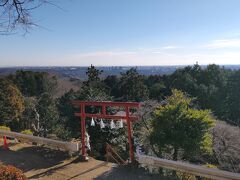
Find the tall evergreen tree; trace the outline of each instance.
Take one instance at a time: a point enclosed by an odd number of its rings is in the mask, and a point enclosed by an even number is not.
[[[37,124],[37,126],[34,126],[34,130],[36,131],[38,135],[46,137],[49,134],[53,132],[53,128],[56,124],[58,120],[59,116],[56,106],[55,102],[52,97],[52,96],[47,93],[43,93],[38,99],[36,107],[37,111],[38,111],[39,121]]]
[[[121,76],[119,84],[119,89],[121,93],[121,97],[123,101],[138,101],[136,102],[142,101],[148,99],[149,95],[149,93],[147,87],[144,83],[144,76],[138,73],[136,68],[132,68],[126,72],[121,74]]]
[[[231,76],[229,78],[227,83],[226,98],[224,104],[223,116],[229,123],[240,126],[240,70],[233,72]]]
[[[66,140],[72,138],[78,138],[80,135],[80,119],[73,114],[77,111],[73,106],[71,102],[73,100],[79,99],[78,98],[79,93],[72,91],[74,90],[70,90],[70,91],[66,93],[61,97],[57,100],[57,106],[59,113],[59,118],[58,123],[55,128],[55,132],[59,138]]]
[[[119,89],[119,78],[115,75],[109,75],[111,76],[107,76],[104,80],[105,81],[103,81],[105,85],[108,92],[109,92],[110,96],[113,96],[117,101],[117,98],[121,96],[121,93]]]

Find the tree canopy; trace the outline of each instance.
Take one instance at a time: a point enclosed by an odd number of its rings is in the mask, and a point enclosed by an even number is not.
[[[226,97],[225,95],[224,102],[224,109],[222,110],[223,112],[223,119],[227,120],[229,123],[240,126],[240,71],[236,71],[238,72],[232,73],[227,82]]]
[[[131,68],[131,69],[121,74],[120,80],[119,83],[119,89],[121,93],[121,99],[124,101],[142,101],[148,99],[149,95],[149,93],[147,87],[144,83],[144,77],[138,73],[136,68]]]
[[[32,96],[39,96],[43,93],[48,93],[53,95],[56,89],[57,85],[57,81],[56,76],[51,75],[45,72],[40,72],[26,71],[20,70],[15,73],[16,74],[12,74],[8,77],[14,84],[18,85],[17,86],[23,94],[25,96],[31,97]]]
[[[15,120],[19,120],[23,111],[24,111],[24,102],[23,97],[21,93],[15,85],[8,81],[4,79],[0,78],[0,122],[4,123],[10,122]]]
[[[182,149],[184,153],[183,157],[187,159],[190,154],[195,154],[201,150],[205,150],[210,152],[211,148],[211,138],[209,134],[209,130],[214,124],[214,120],[208,110],[202,110],[194,109],[191,105],[192,99],[185,96],[181,91],[177,90],[173,90],[171,96],[166,99],[167,103],[166,105],[163,105],[158,108],[157,109],[154,114],[154,118],[152,122],[152,132],[150,137],[151,143],[155,145],[158,149],[160,154],[165,151],[169,150],[173,152],[173,159],[176,160],[180,157],[180,152]]]
[[[227,84],[229,77],[233,72],[225,69],[224,68],[214,64],[209,65],[206,67],[202,67],[197,64],[193,66],[188,66],[182,69],[176,70],[173,74],[169,75],[165,81],[165,85],[169,91],[174,88],[185,92],[189,95],[196,98],[196,102],[201,108],[206,109],[211,109],[214,115],[220,119],[224,119],[224,115],[227,107],[225,105],[225,100],[228,89],[228,84]]]

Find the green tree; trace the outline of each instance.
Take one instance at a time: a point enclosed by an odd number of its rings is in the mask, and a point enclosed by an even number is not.
[[[136,102],[142,101],[148,99],[149,95],[149,93],[147,87],[144,83],[144,76],[138,73],[136,68],[132,68],[126,72],[121,74],[121,76],[119,84],[119,89],[121,93],[121,99],[124,101],[138,101]]]
[[[8,77],[13,83],[17,85],[17,86],[20,90],[24,96],[32,97],[33,96],[39,96],[43,93],[47,93],[46,92],[52,95],[54,94],[57,86],[57,80],[55,76],[52,76],[45,72],[38,72],[28,71],[18,70],[20,71],[16,71],[16,73],[11,75]]]
[[[148,76],[145,80],[145,83],[147,86],[149,90],[149,98],[153,100],[157,100],[159,101],[163,100],[167,93],[167,89],[164,83],[163,77],[159,75],[152,75]]]
[[[59,116],[60,116],[57,124],[54,130],[57,136],[62,139],[67,140],[71,138],[76,138],[80,136],[80,119],[73,114],[79,110],[75,110],[72,104],[71,103],[72,100],[74,100],[78,99],[78,93],[73,91],[74,90],[70,90],[70,91],[66,93],[61,97],[57,100],[57,107],[59,112]]]
[[[101,70],[96,69],[94,65],[93,67],[92,63],[90,67],[88,67],[86,74],[88,78],[88,80],[84,82],[87,84],[97,82],[101,81],[100,80],[100,75],[101,75],[103,71]]]
[[[231,76],[229,78],[227,84],[226,97],[224,102],[224,106],[223,115],[224,117],[229,123],[240,126],[240,87],[240,70],[233,72]]]
[[[13,122],[18,121],[21,116],[21,115],[24,110],[24,102],[23,97],[21,93],[15,85],[8,81],[4,79],[0,78],[0,123],[2,123],[4,124]]]
[[[95,101],[103,101],[110,100],[110,98],[106,91],[106,88],[104,84],[101,80],[100,77],[102,73],[103,72],[97,69],[92,65],[88,68],[86,74],[88,78],[86,81],[83,82],[82,90],[81,88],[79,95],[80,94],[78,98],[82,100]]]
[[[37,102],[36,107],[38,115],[37,114],[38,119],[36,119],[37,121],[38,122],[32,125],[34,125],[33,127],[36,133],[41,136],[45,137],[49,134],[53,132],[54,126],[57,125],[58,119],[59,119],[59,115],[57,110],[55,101],[53,100],[52,96],[47,93],[43,93],[39,98]]]
[[[227,80],[229,75],[229,71],[224,69],[217,65],[213,64],[209,65],[205,68],[200,67],[197,63],[193,66],[189,66],[178,70],[168,77],[166,85],[169,89],[173,89],[173,88],[181,90],[185,92],[193,97],[196,97],[196,101],[201,108],[206,109],[211,109],[212,111],[217,117],[222,119],[223,115],[223,111],[224,101],[226,94],[227,86],[226,88]]]
[[[37,98],[35,97],[24,97],[24,103],[25,109],[22,114],[21,119],[21,126],[20,128],[25,130],[26,129],[33,129],[33,123],[38,121],[36,120],[38,119],[39,121],[39,116],[38,112],[36,108],[37,102]]]
[[[59,114],[57,109],[56,106],[55,100],[49,94],[45,93],[44,93],[39,97],[25,97],[25,110],[21,118],[21,129],[31,129],[34,133],[34,134],[38,136],[42,136],[46,137],[48,135],[52,133],[54,133],[54,129],[59,125],[58,120],[59,122]]]
[[[201,81],[199,82],[198,93],[198,101],[199,101],[202,108],[211,109],[212,111],[217,117],[222,118],[223,113],[222,112],[224,101],[226,94],[226,90],[227,80],[229,75],[229,71],[224,69],[217,65],[213,64],[207,66],[207,68],[203,70],[201,77]]]
[[[166,99],[167,104],[161,106],[156,110],[154,114],[154,118],[152,122],[152,131],[150,136],[150,140],[153,145],[158,148],[158,153],[161,154],[165,152],[172,152],[172,158],[177,161],[180,157],[180,151],[184,153],[182,158],[190,159],[194,155],[201,150],[210,153],[211,151],[211,138],[209,130],[214,124],[214,120],[210,113],[210,111],[206,110],[198,110],[191,107],[192,99],[185,96],[184,93],[178,90],[173,90],[171,96]]]
[[[24,103],[26,107],[25,112],[24,110],[23,115],[21,118],[21,123],[17,127],[25,129],[32,129],[36,135],[45,136],[53,131],[54,124],[58,118],[58,113],[56,108],[54,96],[56,91],[57,83],[57,79],[56,77],[45,72],[38,72],[18,70],[15,74],[10,74],[7,78],[13,83],[17,86],[24,96]]]
[[[80,135],[80,120],[79,118],[74,116],[74,112],[79,111],[75,109],[71,103],[72,100],[76,100],[76,99],[80,100],[91,101],[100,101],[109,100],[109,97],[105,91],[104,85],[101,81],[101,80],[99,76],[101,75],[102,71],[97,70],[92,64],[88,69],[86,73],[86,74],[88,78],[87,80],[83,82],[83,85],[79,91],[75,92],[72,90],[66,93],[61,97],[57,100],[57,106],[59,113],[59,118],[57,126],[55,128],[55,132],[57,136],[63,139],[78,138]],[[87,111],[91,112],[92,111],[96,111],[96,109],[88,108],[87,107]]]
[[[107,90],[111,96],[115,97],[116,101],[118,99],[116,98],[121,96],[121,93],[119,89],[119,78],[115,75],[109,75],[111,76],[107,76],[104,80],[104,83],[106,87]]]

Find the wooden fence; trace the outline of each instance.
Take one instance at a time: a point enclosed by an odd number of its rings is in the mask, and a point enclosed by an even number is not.
[[[34,142],[38,144],[44,145],[48,145],[46,146],[62,149],[71,152],[75,152],[79,151],[79,144],[77,143],[66,142],[62,141],[54,140],[46,138],[34,136],[32,135],[28,135],[20,133],[8,131],[2,130],[0,130],[0,136],[5,136],[18,139],[18,140],[22,140],[30,142]]]
[[[209,168],[197,165],[190,164],[177,161],[168,160],[154,157],[142,155],[139,155],[136,157],[139,163],[142,164],[158,167],[160,167],[173,170],[180,171],[195,175],[196,176],[204,177],[217,180],[240,180],[240,174],[238,173],[233,173],[226,171],[221,170],[213,168]]]

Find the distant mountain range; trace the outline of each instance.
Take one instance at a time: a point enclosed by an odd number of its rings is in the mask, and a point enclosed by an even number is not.
[[[18,70],[23,70],[40,71],[52,73],[57,74],[60,76],[74,78],[84,80],[86,77],[86,73],[87,67],[79,67],[73,66],[75,67],[4,67],[0,68],[0,75],[6,75],[12,73],[13,73]],[[103,71],[102,77],[105,77],[109,75],[120,75],[120,73],[125,72],[130,69],[130,68],[135,67],[137,68],[138,72],[144,75],[159,75],[170,74],[174,72],[176,70],[180,68],[184,68],[186,66],[112,66],[110,67],[106,66],[103,66],[99,67],[95,67],[98,69]],[[223,65],[224,69],[238,70],[240,69],[240,65]],[[207,66],[203,66],[201,67],[205,67]]]

